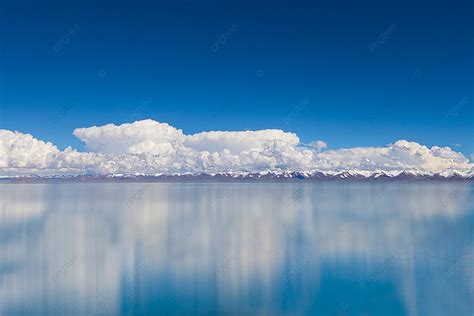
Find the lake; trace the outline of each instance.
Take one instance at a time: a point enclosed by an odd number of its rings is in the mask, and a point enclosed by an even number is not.
[[[0,184],[0,315],[179,315],[183,314],[272,315],[474,315],[474,187],[473,183],[425,182],[386,182],[382,183],[332,182],[311,183],[302,181],[286,183],[58,183]]]

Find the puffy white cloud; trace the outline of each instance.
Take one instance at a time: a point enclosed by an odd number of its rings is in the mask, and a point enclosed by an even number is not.
[[[0,176],[6,176],[26,174],[123,174],[141,173],[150,174],[163,173],[208,172],[281,170],[288,171],[344,171],[353,170],[366,172],[377,171],[402,171],[406,170],[436,173],[458,171],[472,173],[474,166],[464,156],[448,147],[427,147],[418,143],[401,140],[384,147],[360,147],[345,149],[320,151],[328,146],[324,141],[315,141],[310,148],[300,147],[297,135],[279,130],[239,131],[215,131],[186,135],[181,130],[167,124],[149,120],[119,125],[110,124],[102,126],[76,129],[73,133],[85,143],[89,152],[79,152],[71,148],[61,151],[55,145],[36,139],[30,135],[0,129]]]
[[[158,154],[163,152],[168,153],[169,149],[181,145],[185,138],[181,130],[175,128],[166,123],[161,123],[149,119],[120,125],[109,124],[99,127],[95,126],[87,128],[78,128],[74,130],[73,134],[85,143],[88,149],[94,152],[111,153],[115,154],[138,153],[149,153]]]
[[[89,150],[95,152],[119,154],[137,154],[141,153],[171,155],[180,147],[187,147],[199,151],[220,152],[226,149],[233,153],[239,153],[245,150],[262,149],[266,143],[274,141],[283,141],[295,147],[299,142],[299,138],[294,133],[286,133],[280,130],[238,131],[217,131],[203,132],[192,135],[184,135],[182,131],[173,127],[166,123],[161,123],[149,119],[120,125],[108,124],[100,127],[78,128],[74,130],[74,135],[83,141]]]
[[[441,148],[434,145],[431,149],[415,142],[409,142],[405,140],[400,140],[385,147],[358,147],[356,148],[327,151],[318,155],[322,162],[332,164],[333,168],[339,169],[379,170],[411,170],[431,172],[440,172],[447,169],[472,169],[473,167],[461,153],[455,152],[448,147]]]
[[[58,148],[51,143],[38,140],[30,135],[6,130],[0,130],[0,169],[14,168],[23,169],[46,169],[55,167],[55,160],[54,158],[59,152]]]
[[[233,153],[239,153],[243,151],[254,150],[261,150],[269,143],[276,141],[285,143],[294,146],[299,145],[299,139],[296,134],[283,132],[282,130],[270,129],[269,130],[249,131],[234,131],[230,132],[226,131],[217,131],[203,132],[192,135],[187,135],[185,143],[186,146],[199,151],[219,152],[226,149]]]
[[[310,143],[310,147],[312,147],[316,149],[316,151],[320,152],[322,150],[326,148],[327,148],[327,143],[321,140],[317,140]]]

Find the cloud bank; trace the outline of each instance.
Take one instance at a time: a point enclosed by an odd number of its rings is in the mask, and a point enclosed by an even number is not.
[[[308,146],[303,146],[296,134],[274,129],[251,131],[212,131],[186,135],[183,131],[168,124],[150,120],[143,120],[120,125],[111,124],[75,129],[73,134],[85,144],[87,152],[80,152],[69,147],[62,151],[53,144],[39,140],[30,135],[6,130],[0,130],[0,176],[36,175],[93,174],[101,175],[120,174],[159,174],[196,173],[280,171],[355,171],[364,172],[387,171],[410,171],[430,173],[473,173],[474,166],[466,157],[448,147],[427,147],[418,143],[401,140],[383,147],[361,147],[333,150],[326,150],[327,144],[322,140],[315,141]]]

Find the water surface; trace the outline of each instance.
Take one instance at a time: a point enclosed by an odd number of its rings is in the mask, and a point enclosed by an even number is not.
[[[474,315],[474,185],[465,183],[310,183],[154,183],[0,184],[0,315],[87,315],[176,314],[341,315]]]

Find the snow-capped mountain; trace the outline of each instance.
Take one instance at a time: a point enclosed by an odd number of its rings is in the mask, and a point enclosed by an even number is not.
[[[474,174],[472,170],[460,171],[446,171],[438,173],[415,171],[360,171],[356,170],[346,171],[295,171],[263,170],[265,171],[253,172],[236,171],[212,173],[190,173],[156,174],[132,173],[134,174],[119,174],[97,175],[91,174],[69,175],[35,175],[35,174],[10,177],[1,177],[0,180],[33,181],[40,180],[93,181],[204,181],[208,180],[213,181],[255,181],[276,180],[280,181],[291,180],[321,181],[332,180],[338,180],[342,181],[346,180],[369,181],[392,180],[442,180],[453,181],[474,180]]]

